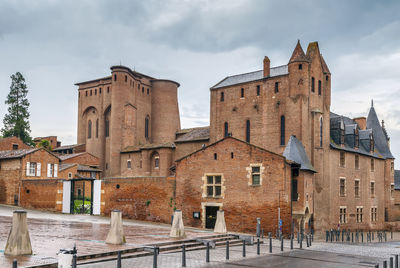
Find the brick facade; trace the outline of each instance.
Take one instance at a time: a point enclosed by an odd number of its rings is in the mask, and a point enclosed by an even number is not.
[[[31,147],[27,145],[21,140],[17,137],[11,137],[7,138],[0,138],[0,151],[12,150],[25,149],[30,149]]]

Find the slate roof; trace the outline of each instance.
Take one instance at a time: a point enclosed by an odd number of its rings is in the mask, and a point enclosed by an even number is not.
[[[234,85],[253,81],[260,80],[264,78],[264,71],[262,70],[258,70],[260,71],[257,71],[241,74],[230,76],[227,77],[212,87],[211,89],[215,89]],[[287,75],[288,73],[288,65],[281,65],[283,66],[279,66],[270,68],[270,76],[268,77],[273,77],[283,75]]]
[[[55,152],[63,150],[72,149],[79,146],[84,145],[82,144],[73,144],[71,145],[66,145],[58,147],[53,149],[52,151]]]
[[[302,170],[306,170],[314,172],[316,172],[309,159],[303,145],[300,140],[298,140],[295,136],[291,136],[285,149],[283,153],[283,155],[286,159],[294,162],[298,164],[300,164],[300,169]]]
[[[350,118],[330,112],[330,144],[331,148],[357,153],[382,159],[393,158],[388,145],[386,136],[380,124],[373,106],[372,106],[368,114],[366,130],[360,130],[357,122]],[[353,135],[355,128],[359,129],[359,147],[355,149],[353,140],[347,136]],[[344,127],[346,137],[344,145],[340,144],[340,127]],[[370,138],[372,134],[374,145],[374,151],[370,153]]]
[[[102,170],[95,167],[93,167],[91,166],[78,164],[78,166],[77,171],[92,172],[101,172]]]
[[[59,167],[59,171],[62,171],[67,169],[71,167],[76,165],[77,164],[69,163],[62,163],[64,164],[60,164]]]
[[[0,151],[0,159],[11,159],[20,158],[26,155],[34,152],[40,150],[39,148],[33,148],[31,149],[26,149],[14,150]]]
[[[70,154],[60,155],[59,157],[62,161],[78,156],[86,153],[87,152],[82,152],[80,153],[76,153]]]
[[[210,128],[208,125],[207,127],[203,127],[193,128],[189,130],[184,134],[176,139],[175,142],[178,143],[188,142],[199,141],[203,141],[209,140],[210,136]]]
[[[395,186],[394,185],[395,190],[400,190],[400,170],[395,170],[394,176],[394,180]]]
[[[372,129],[373,133],[375,146],[378,151],[386,158],[390,158],[392,159],[394,158],[390,151],[390,149],[387,142],[388,142],[387,138],[379,121],[377,115],[373,106],[370,109],[367,119],[367,128],[368,128]]]
[[[121,152],[122,153],[135,152],[143,150],[157,149],[160,148],[169,148],[173,149],[175,148],[175,144],[173,143],[166,143],[162,144],[147,144],[139,146],[128,146],[124,148]]]

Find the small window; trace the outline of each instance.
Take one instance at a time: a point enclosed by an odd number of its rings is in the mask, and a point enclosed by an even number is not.
[[[340,152],[340,167],[345,167],[345,152]]]
[[[214,160],[217,160],[217,153],[214,153]]]
[[[95,95],[97,95],[97,89],[95,89]]]
[[[302,64],[299,64],[298,67],[299,70],[302,70]]]
[[[131,169],[131,160],[127,160],[127,168],[130,169]]]
[[[90,96],[92,96],[92,90],[90,90]]]
[[[358,197],[356,198],[360,197],[360,182],[359,180],[355,180],[355,189],[354,187],[355,191],[355,197]]]
[[[232,151],[231,153],[231,159],[235,158],[234,157],[234,153]]]
[[[89,140],[90,138],[91,140],[92,132],[92,123],[90,119],[88,122],[88,136],[87,134]]]
[[[315,79],[316,78],[312,77],[311,86],[311,91],[314,92],[315,92]]]
[[[355,155],[355,169],[358,169],[356,170],[360,169],[359,162],[359,155]]]
[[[250,143],[250,120],[246,120],[246,142]]]
[[[107,93],[109,93],[109,89],[111,88],[107,87]]]
[[[325,78],[326,78],[326,81],[329,81],[329,76],[327,74]]]
[[[138,90],[140,90],[140,84],[138,84]]]
[[[100,86],[99,90],[99,94],[101,94],[101,92],[102,88]]]
[[[85,96],[88,96],[88,91],[85,91]]]
[[[275,93],[278,93],[279,91],[279,82],[275,82]]]
[[[340,180],[340,196],[343,197],[344,197],[346,192],[345,193],[346,188],[345,190],[345,183],[346,185],[345,180],[346,179],[342,178]]]
[[[221,92],[220,95],[220,101],[223,102],[224,102],[224,92]]]
[[[371,222],[376,222],[377,220],[377,207],[371,207]]]
[[[390,193],[390,198],[393,199],[394,197],[394,184],[391,184]]]
[[[224,125],[224,137],[228,137],[229,136],[229,132],[227,131],[229,131],[229,127],[228,122],[225,122]]]
[[[370,185],[370,191],[371,197],[375,197],[375,182],[371,182]]]
[[[117,76],[118,75],[114,74],[114,81],[117,81]]]
[[[322,92],[322,85],[321,80],[318,80],[318,95],[321,96]]]
[[[106,163],[105,168],[106,166],[106,171],[108,168],[108,163]]]
[[[371,168],[371,172],[375,171],[374,170],[374,160],[375,159],[371,158],[371,163],[370,161]]]
[[[154,162],[154,166],[155,168],[159,168],[159,157],[155,157]]]
[[[285,145],[285,116],[282,115],[281,118],[281,123],[280,128],[281,126],[280,133],[280,145]]]
[[[18,144],[12,144],[12,150],[18,150]]]
[[[254,167],[252,167],[252,185],[260,185],[260,167],[258,166]]]
[[[241,88],[241,98],[244,98],[244,88]]]
[[[356,222],[358,223],[362,223],[363,221],[363,207],[357,207],[356,210]]]
[[[222,180],[220,175],[215,175],[217,176],[207,176],[207,182],[206,186],[207,194],[208,197],[220,197],[222,192]]]
[[[105,121],[105,137],[109,137],[109,121],[107,118]]]
[[[120,189],[120,185],[118,184],[116,184],[116,189]]]
[[[149,137],[149,115],[147,115],[145,119],[145,138],[148,139]]]
[[[346,217],[347,212],[346,209],[347,211],[346,207],[341,207],[340,210],[340,224],[345,224],[347,221],[347,217]]]
[[[68,174],[68,179],[72,179],[72,173],[70,171]]]
[[[127,76],[125,74],[125,82],[127,82]]]
[[[149,95],[149,88],[147,88],[147,95]]]
[[[260,85],[257,85],[256,88],[256,95],[259,96],[260,96]]]
[[[144,87],[142,87],[142,93],[144,93]]]
[[[323,119],[321,116],[320,121],[320,138],[319,136],[320,140],[319,145],[321,147],[323,147]]]

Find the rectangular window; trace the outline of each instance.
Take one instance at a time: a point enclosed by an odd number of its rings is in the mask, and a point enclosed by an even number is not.
[[[18,150],[18,144],[12,144],[12,150]]]
[[[250,120],[246,120],[246,142],[250,143]]]
[[[394,184],[391,184],[390,192],[390,196],[392,200],[394,197]]]
[[[154,164],[155,168],[159,168],[159,157],[155,157],[155,161]]]
[[[377,207],[371,207],[371,222],[376,222],[377,220]]]
[[[358,223],[362,223],[363,221],[363,207],[357,207],[356,210],[356,222]]]
[[[275,82],[275,93],[278,93],[279,91],[279,83],[277,82]]]
[[[355,155],[355,169],[358,169],[356,170],[360,169],[359,164],[359,155]]]
[[[355,197],[360,197],[360,180],[355,180]]]
[[[109,120],[106,119],[105,122],[105,137],[109,137]]]
[[[340,223],[343,224],[347,222],[346,211],[346,207],[340,207]]]
[[[315,92],[315,79],[316,78],[312,77],[311,87],[311,91],[314,92]]]
[[[257,85],[256,88],[256,95],[259,96],[260,96],[260,85]]]
[[[371,182],[370,185],[370,191],[371,197],[375,197],[375,182]]]
[[[346,191],[345,186],[345,180],[346,179],[342,178],[340,180],[340,195],[341,197],[345,196],[345,189]]]
[[[224,92],[221,92],[220,95],[220,101],[223,102],[224,102]]]
[[[371,172],[375,171],[374,170],[374,159],[371,159]]]
[[[29,176],[35,176],[36,172],[37,163],[31,162],[30,161],[29,170]]]
[[[217,176],[207,176],[207,183],[206,187],[207,191],[207,196],[210,197],[219,197],[221,196],[222,186],[222,180],[220,175],[215,175]]]
[[[130,169],[131,169],[131,160],[127,160],[127,168]]]
[[[345,152],[340,152],[340,167],[345,167]]]
[[[241,88],[241,98],[244,98],[244,88]]]
[[[321,96],[322,92],[322,84],[320,79],[318,82],[318,95]]]
[[[256,167],[252,167],[252,185],[260,185],[260,167],[258,166]]]

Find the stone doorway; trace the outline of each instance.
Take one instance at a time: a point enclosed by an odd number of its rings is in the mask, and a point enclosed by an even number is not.
[[[207,206],[205,207],[206,213],[205,218],[206,216],[205,227],[207,229],[213,229],[215,225],[216,222],[217,212],[219,210],[219,206]]]

